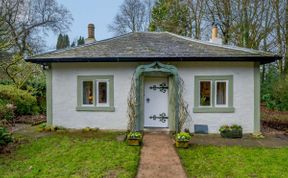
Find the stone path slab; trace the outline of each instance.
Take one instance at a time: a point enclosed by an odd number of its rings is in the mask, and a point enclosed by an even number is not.
[[[155,133],[145,133],[144,135],[143,146],[141,151],[141,155],[140,164],[138,170],[137,178],[165,178],[187,178],[186,174],[182,166],[179,158],[176,152],[175,148],[171,139],[168,134],[162,133]]]

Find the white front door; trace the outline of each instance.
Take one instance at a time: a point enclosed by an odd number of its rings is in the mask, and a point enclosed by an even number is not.
[[[144,127],[156,127],[167,128],[168,126],[168,82],[167,78],[146,78],[145,81],[144,102]]]

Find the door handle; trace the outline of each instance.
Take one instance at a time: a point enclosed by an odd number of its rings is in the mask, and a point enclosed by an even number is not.
[[[149,103],[150,102],[150,98],[146,98],[146,102]]]

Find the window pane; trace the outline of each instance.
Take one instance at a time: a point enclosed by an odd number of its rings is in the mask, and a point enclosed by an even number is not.
[[[201,81],[200,84],[200,105],[203,106],[210,106],[211,104],[211,82],[209,81]]]
[[[103,104],[107,103],[107,82],[99,82],[98,85],[98,90],[99,88],[98,93],[98,103],[105,103]]]
[[[217,99],[216,104],[219,105],[226,105],[226,82],[217,82],[217,97],[216,97]]]
[[[83,104],[86,105],[93,104],[93,82],[91,81],[83,81]]]

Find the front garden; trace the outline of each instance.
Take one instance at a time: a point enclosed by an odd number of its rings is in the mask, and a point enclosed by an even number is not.
[[[140,154],[140,147],[130,147],[124,142],[119,142],[115,138],[124,133],[119,132],[97,131],[80,131],[68,132],[64,131],[58,132],[45,132],[46,135],[40,138],[37,138],[37,132],[33,135],[34,138],[16,134],[16,140],[21,143],[12,153],[0,154],[0,173],[1,177],[133,177],[136,175]]]
[[[288,147],[284,148],[279,148],[275,149],[269,148],[254,148],[234,146],[235,147],[219,146],[194,146],[194,145],[188,149],[179,149],[177,150],[181,160],[183,166],[187,173],[188,177],[276,177],[278,178],[283,177],[288,177],[288,173],[287,169],[288,165],[287,157],[288,153]]]

